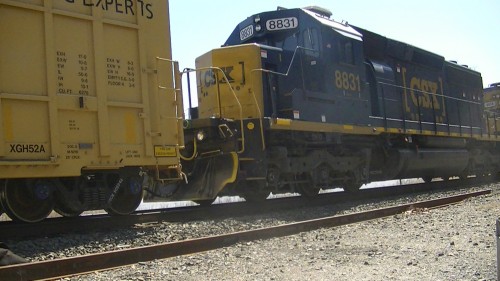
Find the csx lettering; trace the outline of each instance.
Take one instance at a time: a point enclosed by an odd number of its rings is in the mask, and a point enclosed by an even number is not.
[[[418,77],[413,77],[410,82],[410,89],[411,89],[410,93],[411,99],[414,105],[429,109],[439,110],[441,108],[438,99],[437,100],[438,83],[423,79],[417,78]]]
[[[32,144],[11,144],[10,147],[10,152],[13,153],[45,153],[46,151],[44,145]]]
[[[227,67],[221,67],[222,70],[229,83],[231,83],[235,81],[231,76],[230,74],[233,70],[234,68],[233,66],[229,66]],[[225,83],[224,78],[221,78],[219,81],[219,83]]]
[[[215,85],[216,83],[215,73],[211,70],[204,72],[203,79],[202,77],[205,87],[209,87]]]
[[[231,72],[235,69],[234,68],[233,66],[228,66],[226,67],[220,67],[220,68],[224,74],[225,75],[219,74],[217,78],[217,76],[214,70],[209,70],[203,73],[201,78],[205,87],[208,87],[216,85],[218,83],[226,83],[225,78],[226,77],[229,83],[232,83],[236,80],[231,76]],[[219,78],[219,80],[216,79]]]
[[[135,15],[135,10],[142,16],[143,16],[151,20],[154,16],[153,9],[153,4],[149,3],[145,3],[145,1],[141,0],[134,1],[132,0],[80,0],[83,6],[94,7],[101,7],[105,11],[112,11],[121,14],[131,15]],[[65,0],[66,2],[74,4],[80,1],[76,0]],[[137,4],[134,3],[137,2]]]
[[[335,84],[337,88],[349,91],[354,91],[359,92],[361,91],[360,76],[352,73],[344,72],[338,70],[336,71],[335,72]]]

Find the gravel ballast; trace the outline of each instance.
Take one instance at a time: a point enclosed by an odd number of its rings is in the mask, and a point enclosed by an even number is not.
[[[280,238],[241,243],[231,247],[182,257],[139,263],[128,267],[76,277],[71,280],[497,280],[495,222],[500,213],[500,198],[499,185],[494,185],[492,195],[469,199],[459,204],[431,210],[413,210],[396,216],[334,228],[323,229]]]

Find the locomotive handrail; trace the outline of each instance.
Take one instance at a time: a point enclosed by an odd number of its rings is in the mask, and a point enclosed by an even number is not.
[[[286,73],[283,73],[266,69],[255,69],[251,71],[255,71],[259,70],[265,72],[279,75],[284,76],[288,76],[290,72],[297,53],[299,49],[305,50],[307,51],[318,52],[319,54],[319,51],[312,49],[306,48],[301,46],[297,46],[291,59]]]
[[[298,50],[305,50],[315,52],[319,52],[319,51],[312,49],[306,48],[301,46],[297,46],[293,54],[291,59],[286,73],[283,73],[266,69],[261,68],[259,69],[254,69],[249,72],[251,73],[250,77],[252,88],[250,89],[254,89],[253,84],[254,80],[253,79],[253,74],[257,72],[260,72],[274,74],[282,76],[288,76],[290,72],[297,53],[298,53]],[[258,102],[255,95],[255,92],[252,90],[251,92],[257,109],[259,118],[261,135],[262,147],[263,151],[266,147],[263,128],[263,115]]]
[[[472,104],[481,105],[481,103],[463,99],[458,98],[442,94],[432,93],[424,91],[417,89],[413,89],[393,84],[382,82],[376,82],[382,85],[386,85],[401,89],[412,90],[412,91],[424,94],[427,94],[435,96],[442,97],[463,102]]]
[[[186,161],[190,161],[194,159],[197,155],[198,154],[197,149],[197,141],[196,137],[194,138],[193,139],[193,153],[192,155],[188,157],[184,156],[179,152],[179,155],[182,160]]]
[[[219,71],[223,76],[223,82],[227,84],[234,98],[238,105],[240,118],[239,117],[241,136],[242,140],[242,146],[238,153],[238,154],[242,154],[245,150],[245,136],[243,120],[243,109],[240,101],[229,81],[225,73],[221,68],[217,67],[200,67],[202,68],[190,69],[186,69],[181,73],[183,74],[191,72],[196,72],[206,70],[216,70],[218,75]],[[222,118],[222,109],[220,101],[220,88],[217,91],[217,99],[219,107],[219,117]],[[217,79],[217,85],[219,85],[219,79]]]

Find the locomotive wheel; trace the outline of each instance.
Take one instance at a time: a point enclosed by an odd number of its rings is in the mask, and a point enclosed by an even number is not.
[[[247,182],[243,184],[245,185],[243,194],[242,196],[245,200],[245,201],[254,203],[259,202],[265,201],[270,194],[270,192],[265,189],[266,182]]]
[[[108,201],[108,206],[105,210],[108,214],[113,215],[126,215],[131,213],[135,211],[142,201],[143,196],[142,183],[142,178],[137,176],[132,176],[127,178],[117,177],[117,179],[109,181],[111,184],[109,187],[112,191],[111,195]]]
[[[194,202],[201,206],[209,206],[216,200],[214,199],[205,199],[201,200],[196,200],[192,201]]]
[[[314,185],[314,184],[311,177],[308,173],[305,173],[300,175],[296,176],[295,180],[297,181],[295,184],[297,192],[306,197],[313,197],[319,194],[320,188]]]
[[[429,183],[432,182],[433,177],[429,176],[426,176],[422,177],[422,178],[425,183]]]
[[[38,222],[44,219],[52,212],[54,203],[53,202],[52,190],[48,182],[37,180],[8,180],[0,189],[0,197],[2,205],[7,215],[13,220],[27,222],[29,223]]]
[[[445,182],[449,181],[450,179],[450,177],[448,176],[444,176],[446,177],[441,177],[441,179]]]
[[[348,178],[342,183],[342,187],[344,190],[344,191],[352,193],[358,192],[360,189],[362,184],[358,181],[356,179],[355,175],[352,173],[347,173],[346,177]]]

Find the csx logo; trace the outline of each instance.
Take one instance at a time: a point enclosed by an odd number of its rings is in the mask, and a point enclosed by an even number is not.
[[[439,110],[441,109],[439,101],[437,96],[438,88],[438,83],[431,81],[414,77],[411,78],[410,85],[410,90],[411,88],[410,94],[412,102],[416,106],[420,106],[427,109]]]
[[[227,82],[232,83],[236,80],[231,76],[231,72],[234,70],[234,66],[228,66],[226,67],[220,67],[220,71],[219,69],[211,69],[201,73],[201,79],[204,86],[207,87],[213,86],[217,84],[218,83],[226,83],[225,78],[227,78]]]

